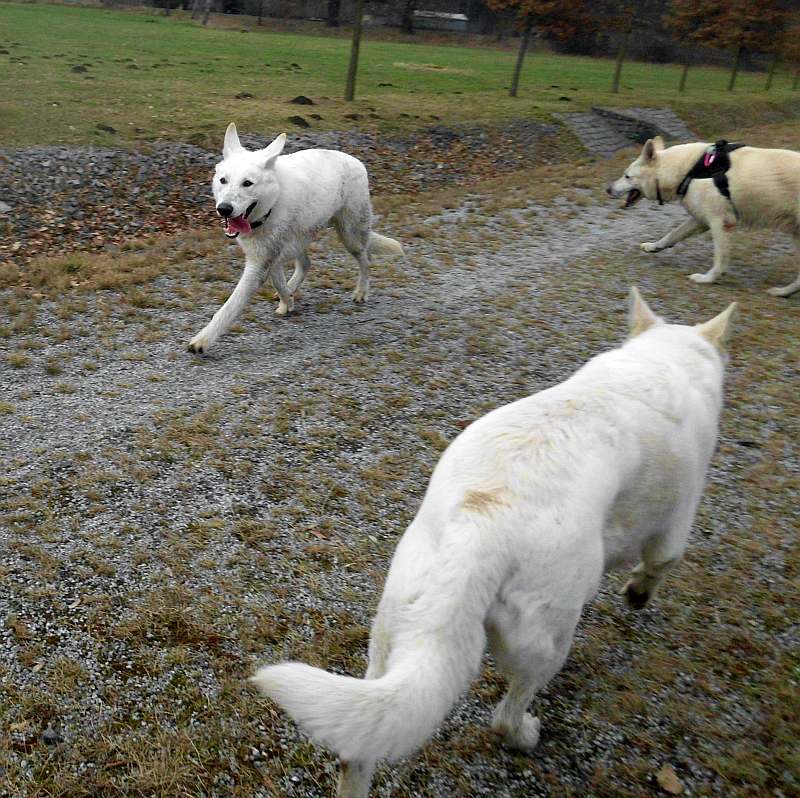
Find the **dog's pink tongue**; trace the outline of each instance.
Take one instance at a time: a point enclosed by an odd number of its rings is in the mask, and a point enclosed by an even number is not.
[[[232,217],[228,219],[228,228],[230,232],[248,233],[252,232],[251,224],[242,216],[237,217]]]

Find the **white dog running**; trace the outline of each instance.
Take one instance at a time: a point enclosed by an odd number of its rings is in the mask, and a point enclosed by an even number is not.
[[[730,232],[739,227],[778,229],[791,234],[800,250],[800,152],[744,146],[730,153],[730,167],[727,173],[731,199],[724,197],[711,179],[696,179],[691,182],[682,202],[691,218],[655,242],[641,243],[644,252],[658,252],[696,234],[710,230],[714,246],[713,266],[708,272],[689,275],[695,283],[712,283],[728,269],[730,257]],[[677,192],[684,178],[710,145],[702,141],[665,148],[661,136],[646,142],[640,155],[628,168],[622,177],[606,189],[612,197],[626,198],[625,207],[630,207],[643,197],[664,202],[680,199]],[[776,296],[789,296],[800,289],[800,275],[788,285],[769,289],[769,293]]]
[[[371,232],[372,213],[366,168],[359,160],[342,152],[322,149],[309,149],[280,157],[287,137],[282,133],[264,150],[250,151],[242,147],[234,124],[229,124],[225,135],[222,160],[216,167],[213,183],[213,192],[218,213],[225,219],[225,234],[237,239],[245,255],[245,268],[238,285],[207,326],[190,341],[189,350],[196,353],[206,352],[237,320],[248,302],[269,276],[279,296],[278,314],[285,315],[293,308],[294,294],[305,278],[310,265],[306,249],[312,239],[326,226],[333,225],[344,245],[359,264],[359,278],[353,297],[356,302],[365,302],[369,289],[369,260],[371,255],[403,255],[402,247],[397,241]],[[294,261],[294,272],[287,285],[283,267]]]
[[[341,757],[339,798],[365,798],[377,760],[407,756],[426,741],[479,670],[487,640],[499,666],[511,679],[507,694],[495,710],[493,728],[513,747],[529,751],[538,743],[540,722],[526,711],[535,694],[560,669],[568,653],[583,605],[596,593],[603,571],[629,563],[638,563],[623,591],[632,607],[644,606],[666,574],[682,557],[715,443],[722,398],[724,355],[721,349],[735,304],[710,321],[695,327],[665,324],[632,289],[631,339],[619,348],[594,358],[566,382],[498,409],[473,423],[447,449],[433,473],[423,504],[396,549],[371,635],[365,680],[332,674],[297,662],[260,668],[251,681],[282,706],[305,731]]]

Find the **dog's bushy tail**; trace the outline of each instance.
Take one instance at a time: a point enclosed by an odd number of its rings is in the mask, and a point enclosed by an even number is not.
[[[261,668],[251,679],[261,691],[275,701],[313,738],[346,761],[394,760],[409,754],[424,744],[477,673],[485,646],[484,620],[487,609],[496,592],[498,569],[483,568],[487,561],[473,560],[481,566],[479,574],[454,562],[439,569],[433,582],[408,610],[396,612],[387,631],[389,642],[385,664],[387,669],[380,678],[360,679],[330,673],[301,663],[291,662]]]
[[[404,250],[399,242],[391,238],[378,234],[374,232],[370,232],[368,246],[370,255],[404,256]]]

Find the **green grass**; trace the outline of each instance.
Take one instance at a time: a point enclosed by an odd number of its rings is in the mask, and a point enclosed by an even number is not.
[[[736,93],[725,92],[728,71],[714,68],[693,69],[686,93],[677,93],[679,66],[632,63],[625,66],[620,95],[609,93],[613,65],[609,60],[561,56],[538,50],[527,57],[518,99],[506,96],[515,55],[511,50],[370,40],[369,33],[362,47],[357,102],[349,104],[341,100],[349,49],[348,38],[276,32],[253,26],[251,18],[241,18],[242,29],[204,28],[178,15],[168,19],[161,16],[94,8],[2,3],[0,7],[0,52],[0,84],[0,132],[4,146],[62,142],[68,143],[131,144],[163,138],[215,143],[228,120],[237,120],[243,129],[271,132],[293,127],[286,120],[290,115],[315,113],[324,118],[310,121],[316,129],[375,125],[383,129],[410,128],[433,122],[489,122],[520,116],[546,117],[553,112],[585,109],[591,105],[670,105],[678,110],[781,109],[793,98],[789,77],[782,73],[770,95],[763,92],[764,74],[741,74]],[[287,104],[298,93],[314,98],[315,108]],[[115,134],[98,128],[98,124],[115,128]],[[252,99],[235,99],[241,93],[253,94]],[[360,120],[345,118],[355,112]]]

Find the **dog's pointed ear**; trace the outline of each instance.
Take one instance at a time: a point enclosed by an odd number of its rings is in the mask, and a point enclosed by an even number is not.
[[[278,137],[259,153],[264,157],[263,167],[266,169],[273,166],[276,158],[280,155],[284,148],[287,137],[285,133],[281,133]]]
[[[642,297],[637,287],[632,286],[629,295],[629,325],[630,337],[634,337],[644,332],[651,327],[658,324],[662,321],[651,309]]]
[[[644,162],[651,162],[656,156],[657,152],[664,149],[664,144],[663,140],[659,135],[654,139],[648,139],[643,148],[642,155]]]
[[[232,155],[242,151],[244,149],[241,144],[238,135],[235,123],[230,123],[226,130],[223,147],[223,158],[227,158]]]
[[[724,311],[705,323],[696,325],[695,329],[707,340],[718,349],[722,350],[730,334],[731,324],[732,318],[736,311],[737,307],[737,303],[733,302]]]

